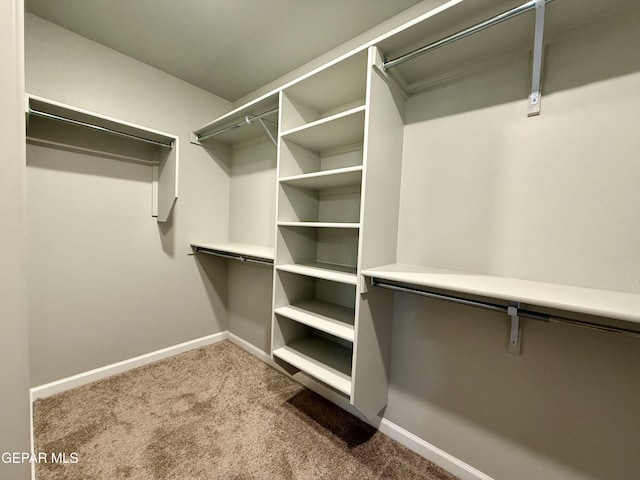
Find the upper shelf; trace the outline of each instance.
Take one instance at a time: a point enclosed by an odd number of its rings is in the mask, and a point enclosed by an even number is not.
[[[26,98],[25,112],[29,115],[33,115],[53,119],[127,138],[157,145],[157,146],[171,148],[177,137],[171,135],[110,117],[33,95],[27,93]]]
[[[278,92],[273,92],[238,108],[218,118],[194,131],[191,138],[192,143],[200,144],[201,142],[216,141],[231,145],[244,142],[262,136],[268,138],[261,124],[254,118],[268,112],[272,112],[261,117],[269,127],[273,127],[273,137],[277,135],[275,124],[278,120]]]
[[[179,137],[159,131],[51,100],[33,95],[27,94],[25,98],[25,110],[27,117],[28,139],[49,147],[66,147],[85,154],[98,154],[110,158],[151,164],[153,169],[152,192],[152,215],[159,223],[168,221],[178,197],[179,177]],[[77,135],[71,129],[79,128],[83,135]],[[59,129],[60,125],[73,125],[69,128]],[[110,135],[109,141],[104,141],[104,134]],[[130,155],[134,149],[137,155]],[[112,140],[120,137],[118,142]],[[137,148],[143,144],[144,149]]]
[[[533,46],[535,12],[530,11],[468,37],[446,45],[391,69],[392,75],[405,84],[409,93],[422,87],[459,74],[530,51]],[[492,0],[476,0],[459,2],[376,43],[389,60],[390,60],[472,26],[504,12],[524,4],[526,0],[507,0],[499,2]],[[621,11],[638,5],[637,0],[610,0],[606,1],[588,0],[554,0],[546,4],[544,43],[550,44],[566,36],[571,31],[579,31],[583,27],[601,22],[608,17]]]
[[[364,276],[401,283],[447,290],[510,301],[615,319],[640,323],[640,294],[601,290],[567,285],[540,282],[460,271],[401,264],[391,264],[361,271]]]

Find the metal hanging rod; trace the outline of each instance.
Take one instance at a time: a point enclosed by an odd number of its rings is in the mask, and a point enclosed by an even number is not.
[[[472,300],[457,296],[426,291],[418,288],[397,284],[397,283],[372,277],[372,286],[385,288],[405,293],[409,293],[435,299],[447,301],[459,304],[501,312],[510,315],[509,307],[484,301]],[[632,329],[572,319],[564,317],[546,314],[526,309],[517,308],[517,315],[548,323],[564,324],[594,330],[625,335],[640,338],[640,332]]]
[[[234,260],[238,260],[244,262],[254,263],[264,265],[273,266],[273,261],[266,259],[228,252],[219,251],[219,250],[206,249],[199,247],[194,247],[195,253],[203,253],[209,255],[217,256]]]
[[[174,142],[165,143],[126,133],[104,127],[83,122],[56,115],[43,112],[37,110],[29,109],[28,115],[51,119],[103,132],[110,134],[144,142],[162,147],[171,148]]]
[[[243,120],[235,124],[214,131],[206,135],[196,135],[199,142],[211,138],[223,134],[240,127],[251,124],[256,120],[259,120],[266,116],[276,113],[280,108],[276,107],[268,111],[258,114],[245,116]]]
[[[391,60],[385,60],[382,67],[385,71],[398,65],[434,50],[481,31],[527,12],[535,9],[537,3],[535,0],[531,0],[519,6],[495,16],[482,22],[455,33],[446,37]],[[549,3],[554,0],[545,0],[545,3]]]

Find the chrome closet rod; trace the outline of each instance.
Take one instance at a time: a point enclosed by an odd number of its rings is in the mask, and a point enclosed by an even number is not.
[[[273,261],[268,260],[244,255],[218,251],[214,250],[209,250],[200,248],[196,248],[195,253],[203,253],[209,255],[217,256],[225,258],[264,265],[273,266]]]
[[[268,111],[260,114],[247,116],[241,121],[237,123],[220,129],[210,133],[206,135],[197,135],[198,141],[202,141],[222,134],[245,125],[252,124],[253,120],[258,120],[266,116],[276,113],[279,109],[279,107],[276,107]]]
[[[385,71],[398,65],[434,50],[481,31],[532,10],[536,8],[536,0],[532,0],[521,5],[475,25],[460,31],[434,42],[391,60],[385,60],[382,67]],[[546,0],[545,3],[549,3],[554,0]]]
[[[35,116],[51,119],[87,128],[123,137],[148,143],[163,147],[172,148],[172,142],[168,144],[126,133],[104,127],[83,122],[36,110],[30,109],[28,113]]]
[[[472,300],[452,295],[430,292],[416,288],[399,285],[394,282],[387,281],[372,277],[372,286],[385,288],[396,291],[414,294],[430,298],[447,301],[468,306],[476,307],[504,313],[508,314],[508,307],[494,303]],[[640,338],[640,332],[635,330],[614,326],[577,320],[564,317],[546,314],[526,309],[522,309],[518,308],[518,316],[530,318],[537,321],[569,325],[594,330],[625,335]]]

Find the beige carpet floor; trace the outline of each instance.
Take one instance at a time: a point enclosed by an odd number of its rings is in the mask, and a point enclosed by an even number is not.
[[[226,341],[195,350],[36,402],[34,406],[35,452],[77,454],[77,463],[60,464],[40,463],[36,466],[37,480],[76,480],[255,479],[351,479],[452,480],[457,478],[419,456],[230,343]]]

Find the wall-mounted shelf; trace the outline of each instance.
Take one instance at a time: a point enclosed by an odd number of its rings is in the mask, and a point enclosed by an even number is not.
[[[237,260],[268,264],[272,265],[274,260],[274,248],[240,243],[229,243],[191,243],[190,245],[194,253],[203,253]]]
[[[152,216],[157,217],[157,222],[164,222],[168,220],[178,196],[178,176],[179,168],[178,137],[155,130],[37,96],[27,94],[25,104],[27,119],[28,140],[39,142],[45,146],[72,148],[84,153],[101,153],[98,149],[63,143],[46,138],[51,123],[71,125],[71,128],[80,128],[89,135],[107,135],[121,139],[120,152],[105,151],[106,156],[123,160],[132,160],[151,164],[153,169],[153,203]],[[144,152],[148,157],[143,159],[129,157],[120,153],[134,143],[142,143],[150,148]]]
[[[640,294],[611,291],[503,277],[412,265],[391,264],[361,271],[364,276],[406,284],[445,290],[533,305],[626,321],[640,323]]]
[[[210,140],[219,142],[229,145],[233,145],[251,140],[258,137],[273,138],[277,135],[278,109],[278,93],[276,92],[259,98],[220,117],[194,131],[191,137],[191,142],[198,145],[205,144]],[[269,128],[269,134],[264,128]],[[264,122],[264,127],[260,120]]]

